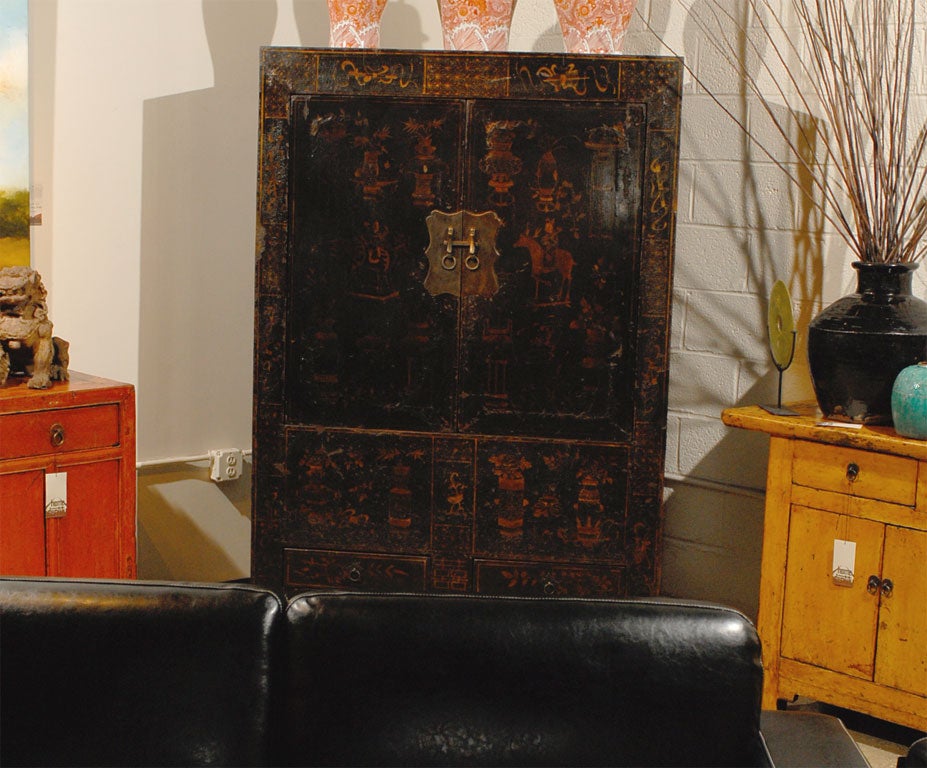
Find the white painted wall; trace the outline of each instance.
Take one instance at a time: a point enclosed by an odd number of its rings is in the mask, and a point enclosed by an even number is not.
[[[212,448],[250,447],[253,259],[258,100],[258,49],[262,44],[324,46],[329,35],[325,0],[30,0],[33,181],[45,222],[33,232],[34,262],[46,281],[56,333],[70,340],[72,367],[137,385],[139,482],[139,574],[141,578],[230,579],[249,574],[249,478],[214,486],[202,457]],[[723,427],[718,416],[725,406],[774,401],[776,376],[765,351],[765,298],[777,278],[790,285],[801,330],[796,364],[786,375],[786,399],[812,397],[804,357],[804,328],[818,308],[853,288],[848,256],[827,237],[815,243],[783,177],[770,163],[749,156],[741,136],[705,93],[688,81],[684,102],[667,450],[667,511],[664,592],[719,601],[756,613],[767,438]],[[741,96],[737,80],[724,76],[679,0],[640,0],[641,15],[737,112],[757,106]],[[441,34],[434,0],[388,0],[380,42],[388,48],[441,48]],[[552,0],[518,0],[511,37],[512,50],[563,50]],[[628,53],[666,53],[638,17],[625,43]],[[927,269],[915,281],[923,296]]]

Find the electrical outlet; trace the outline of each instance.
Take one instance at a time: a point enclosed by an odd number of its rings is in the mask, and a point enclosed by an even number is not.
[[[241,449],[226,449],[214,450],[209,452],[210,462],[210,476],[213,481],[218,482],[223,482],[238,479],[242,473],[242,463],[243,461]]]

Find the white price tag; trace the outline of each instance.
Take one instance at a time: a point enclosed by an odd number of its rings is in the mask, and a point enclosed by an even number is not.
[[[61,473],[46,473],[45,478],[45,516],[49,518],[65,517],[67,509],[67,473]]]
[[[841,586],[852,586],[854,581],[856,542],[850,541],[835,539],[833,553],[832,570],[833,580],[836,585]]]

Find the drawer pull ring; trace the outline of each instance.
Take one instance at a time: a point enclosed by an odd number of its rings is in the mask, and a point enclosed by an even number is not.
[[[557,590],[557,586],[555,582],[550,579],[546,579],[543,584],[543,591],[545,595],[550,596],[554,595]]]
[[[881,584],[881,592],[885,597],[889,597],[893,594],[893,590],[894,586],[892,580],[888,579],[884,579]]]
[[[359,566],[352,566],[348,574],[348,579],[353,583],[360,583],[362,576]]]
[[[64,428],[61,424],[57,423],[51,426],[49,434],[51,445],[56,448],[61,446],[65,441],[65,432]]]
[[[859,465],[854,462],[850,462],[847,467],[846,474],[847,479],[851,482],[855,482],[858,477],[860,470]]]
[[[869,594],[874,595],[878,592],[881,586],[881,581],[876,575],[872,575],[868,578],[867,585],[867,590]]]

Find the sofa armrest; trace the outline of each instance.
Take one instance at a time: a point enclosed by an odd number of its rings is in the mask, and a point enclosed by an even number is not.
[[[820,768],[870,768],[869,764],[839,718],[815,712],[763,711],[761,715],[761,730],[774,768],[806,768],[811,765]]]

